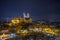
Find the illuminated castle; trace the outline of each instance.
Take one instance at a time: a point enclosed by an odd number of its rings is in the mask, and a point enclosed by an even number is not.
[[[15,24],[22,23],[20,22],[31,23],[32,22],[32,18],[30,17],[29,13],[25,13],[27,14],[23,13],[23,17],[17,18],[16,17],[11,20],[12,23]]]

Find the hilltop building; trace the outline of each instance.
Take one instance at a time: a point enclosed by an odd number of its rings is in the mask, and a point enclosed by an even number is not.
[[[32,18],[30,17],[29,13],[23,13],[23,17],[18,18],[16,17],[11,20],[12,23],[14,24],[23,23],[21,22],[27,23],[31,23],[32,22]]]

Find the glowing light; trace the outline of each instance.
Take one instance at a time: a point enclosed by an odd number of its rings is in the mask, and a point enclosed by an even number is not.
[[[17,24],[21,22],[20,21],[19,18],[13,18],[11,21],[13,25],[19,25]]]
[[[10,38],[16,37],[16,34],[12,33],[14,34],[9,34],[11,35],[7,37]]]
[[[7,24],[10,26],[12,26],[12,23]]]
[[[4,35],[0,35],[0,38],[3,39],[8,39],[6,38],[10,35],[8,34],[2,34]]]
[[[57,34],[50,28],[45,28],[44,27],[43,32],[53,34]]]
[[[28,33],[28,30],[22,30],[21,33],[21,35],[28,35],[29,31]]]

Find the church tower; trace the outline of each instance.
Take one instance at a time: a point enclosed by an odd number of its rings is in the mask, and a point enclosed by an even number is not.
[[[24,18],[29,18],[29,13],[25,13],[27,14],[23,13]]]
[[[32,21],[32,20],[29,14],[30,13],[23,13],[24,22],[27,23],[33,22]]]

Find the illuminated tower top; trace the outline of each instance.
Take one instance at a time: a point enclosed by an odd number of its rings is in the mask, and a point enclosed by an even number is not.
[[[25,18],[29,18],[29,16],[30,18],[29,13],[23,13],[23,17]]]

